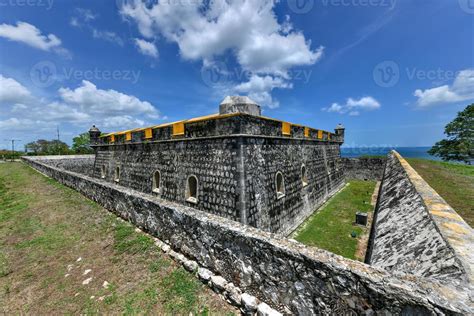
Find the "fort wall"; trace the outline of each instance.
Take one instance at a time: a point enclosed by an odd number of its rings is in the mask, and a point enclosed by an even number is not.
[[[47,156],[46,162],[50,165],[62,169],[86,175],[93,176],[94,170],[95,155],[69,155],[67,156]]]
[[[174,250],[178,251],[233,283],[244,291],[257,297],[283,312],[305,315],[334,313],[339,314],[355,313],[361,314],[474,314],[473,302],[465,288],[448,283],[444,284],[418,276],[393,276],[389,272],[338,256],[326,251],[305,246],[297,242],[238,223],[225,218],[204,212],[109,182],[59,168],[50,163],[47,157],[24,157],[24,161],[39,171],[76,190],[113,212],[171,245]]]
[[[472,290],[474,259],[474,233],[472,229],[416,172],[397,152],[393,151],[389,155],[374,217],[367,260],[371,265],[396,273],[408,274],[450,282],[465,283],[469,284],[468,289]]]
[[[339,148],[343,140],[342,135],[244,113],[232,113],[214,115],[185,121],[178,129],[174,123],[148,129],[148,139],[143,129],[103,136],[95,147],[97,155],[94,172],[95,177],[188,206],[271,232],[288,235],[344,184],[344,177]],[[187,181],[190,176],[196,176],[199,185],[196,200],[187,199]],[[153,192],[153,176],[156,171],[160,172],[161,188],[159,192]],[[283,178],[282,190],[278,189],[276,177],[279,172]],[[119,168],[120,180],[116,181],[116,169]]]
[[[345,177],[348,181],[350,179],[363,180],[373,180],[380,181],[383,177],[385,166],[387,160],[386,157],[362,157],[358,158],[342,158],[342,163],[344,167]]]
[[[247,208],[249,212],[248,224],[268,231],[277,232],[287,236],[294,230],[322,204],[345,184],[343,169],[340,159],[339,145],[333,144],[321,144],[313,142],[281,139],[250,138],[245,141],[245,149],[244,158],[246,162],[246,198],[248,202]],[[275,180],[275,173],[281,171],[285,176],[285,196],[279,199],[276,195]],[[306,182],[302,181],[302,167],[306,169]]]
[[[114,183],[115,169],[120,167],[120,178],[119,185],[149,194],[153,194],[161,198],[190,206],[237,221],[241,219],[239,200],[239,173],[237,169],[239,161],[238,138],[219,138],[215,139],[198,139],[187,141],[162,142],[127,144],[122,144],[98,150],[95,168],[95,176],[101,178],[101,167],[106,165],[106,174],[104,180]],[[188,176],[196,176],[198,180],[197,203],[191,203],[186,200],[186,188]],[[161,177],[160,193],[153,192],[153,176],[156,171],[160,172]]]

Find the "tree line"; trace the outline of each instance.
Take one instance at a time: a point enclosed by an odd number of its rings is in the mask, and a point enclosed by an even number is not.
[[[46,140],[42,139],[29,143],[25,145],[25,152],[29,155],[58,155],[81,154],[91,154],[94,152],[90,145],[90,140],[89,133],[84,133],[73,138],[73,143],[71,147],[67,144],[59,140]]]

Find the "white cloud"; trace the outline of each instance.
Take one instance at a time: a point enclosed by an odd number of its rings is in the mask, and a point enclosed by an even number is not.
[[[20,119],[16,118],[11,118],[4,120],[0,120],[0,130],[18,129],[19,128],[23,126],[26,126],[31,124],[31,122],[29,119],[28,122],[22,121]]]
[[[264,104],[271,108],[275,108],[279,106],[278,101],[274,100],[271,95],[271,91],[276,88],[285,89],[292,89],[292,84],[282,78],[270,76],[271,75],[264,76],[252,75],[249,81],[240,84],[234,87],[233,91],[240,93],[246,94],[252,99],[256,102],[260,104]]]
[[[368,111],[380,109],[381,105],[377,100],[370,96],[366,96],[359,99],[348,98],[345,104],[334,103],[330,106],[322,109],[323,111],[344,114],[348,113],[351,116],[359,116],[361,111]]]
[[[41,116],[43,120],[53,122],[62,122],[64,121],[72,123],[80,123],[90,121],[92,118],[92,116],[73,107],[69,105],[58,102],[53,102],[39,108],[37,112],[41,112]]]
[[[66,56],[70,54],[68,51],[61,47],[61,41],[56,35],[52,34],[47,35],[43,35],[40,30],[33,25],[25,22],[19,21],[16,26],[3,23],[5,24],[0,24],[0,36],[8,39],[12,41],[20,42],[35,48],[45,51],[54,51],[58,53],[62,54]]]
[[[294,30],[287,16],[285,22],[279,23],[274,11],[275,1],[271,0],[258,1],[247,0],[209,1],[209,4],[199,1],[189,1],[184,6],[169,0],[149,5],[138,0],[125,2],[120,11],[123,17],[135,21],[141,34],[147,38],[155,38],[161,36],[168,40],[177,44],[182,58],[189,60],[201,60],[205,66],[229,51],[234,55],[240,66],[244,70],[261,77],[271,76],[275,80],[283,78],[289,81],[288,72],[292,67],[312,65],[317,62],[323,55],[323,46],[312,50],[310,41],[306,40],[302,33]],[[258,93],[264,99],[273,103],[263,105],[273,106],[277,104],[269,97],[272,88],[278,88],[271,85],[267,89]],[[237,81],[238,89],[243,89]],[[249,81],[249,85],[255,84]]]
[[[92,10],[80,8],[76,8],[76,11],[82,19],[83,20],[86,22],[88,22],[94,20],[99,16],[91,11]]]
[[[353,108],[357,108],[367,110],[372,110],[379,109],[381,105],[380,104],[379,102],[372,97],[368,96],[369,97],[364,97],[358,100],[352,99],[354,98],[349,98],[347,101],[347,106],[352,109]]]
[[[99,89],[91,82],[83,80],[81,86],[73,90],[66,88],[60,88],[58,92],[60,96],[65,103],[76,105],[80,107],[84,112],[91,113],[112,115],[121,114],[144,114],[154,118],[159,116],[159,113],[155,107],[150,103],[146,101],[142,101],[133,95],[127,95],[112,89],[106,90]]]
[[[103,128],[112,129],[124,129],[141,127],[145,126],[145,122],[142,120],[133,117],[129,115],[125,115],[121,116],[117,116],[106,118],[108,119],[104,121]]]
[[[103,31],[93,28],[92,29],[92,34],[94,38],[98,39],[102,39],[109,42],[114,43],[120,46],[122,46],[125,44],[124,43],[121,37],[119,37],[116,33],[108,31]]]
[[[95,27],[91,25],[92,21],[97,19],[98,15],[87,9],[77,8],[75,10],[75,15],[71,17],[70,21],[70,25],[79,28],[85,28],[89,30],[95,39],[100,39],[122,46],[124,45],[124,41],[119,35],[114,32],[110,31],[100,30]]]
[[[139,51],[144,55],[150,56],[156,58],[158,57],[158,51],[154,43],[146,41],[146,40],[135,38],[135,43]]]
[[[148,102],[140,100],[136,97],[113,90],[103,90],[98,88],[92,83],[84,80],[81,85],[75,89],[61,87],[58,91],[59,101],[50,101],[38,98],[30,94],[27,89],[14,79],[4,77],[0,74],[0,98],[14,104],[10,104],[10,112],[4,110],[0,114],[0,130],[7,130],[11,133],[19,132],[48,131],[54,129],[59,125],[64,124],[85,130],[94,124],[106,131],[120,130],[153,124],[149,121],[160,118],[160,112]],[[9,112],[12,117],[7,117]]]
[[[25,102],[29,100],[31,96],[30,91],[25,87],[14,79],[5,77],[0,74],[0,103],[20,103]]]
[[[74,26],[75,27],[81,27],[85,24],[90,22],[98,17],[98,15],[93,13],[91,10],[80,8],[76,8],[75,10],[75,14],[70,20],[70,25]]]
[[[416,104],[420,107],[428,107],[436,104],[445,103],[452,103],[465,101],[474,99],[474,69],[465,69],[467,70],[460,71],[451,86],[445,85],[430,89],[422,90],[418,89],[413,93],[418,99]]]

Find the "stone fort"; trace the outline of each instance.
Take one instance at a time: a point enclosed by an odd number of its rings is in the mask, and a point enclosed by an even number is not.
[[[149,127],[105,134],[95,127],[90,130],[95,155],[23,157],[23,161],[40,172],[81,193],[155,238],[155,242],[161,249],[247,315],[282,315],[474,315],[474,230],[416,172],[395,150],[385,158],[341,158],[340,148],[344,141],[345,129],[340,125],[331,132],[264,117],[259,106],[247,97],[226,97],[220,105],[218,114]],[[345,185],[346,179],[373,179],[381,182],[373,217],[365,262],[354,261],[314,247],[309,247],[289,238],[289,234],[320,206]]]
[[[101,135],[96,128],[91,133],[96,153],[94,176],[146,193],[153,194],[161,198],[186,205],[267,231],[287,235],[294,229],[319,206],[344,185],[344,177],[340,154],[340,147],[344,140],[344,127],[338,126],[334,133],[277,120],[262,116],[260,106],[247,97],[234,96],[223,99],[217,114],[149,127]]]

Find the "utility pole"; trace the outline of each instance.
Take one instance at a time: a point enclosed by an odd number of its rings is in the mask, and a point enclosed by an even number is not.
[[[60,139],[59,126],[57,126],[57,142],[58,140],[57,145],[57,151],[59,155],[61,154],[60,149]]]
[[[14,139],[5,139],[5,141],[11,141],[12,147],[12,153],[11,160],[13,163],[14,159],[15,147],[15,142],[18,142],[22,140]]]

